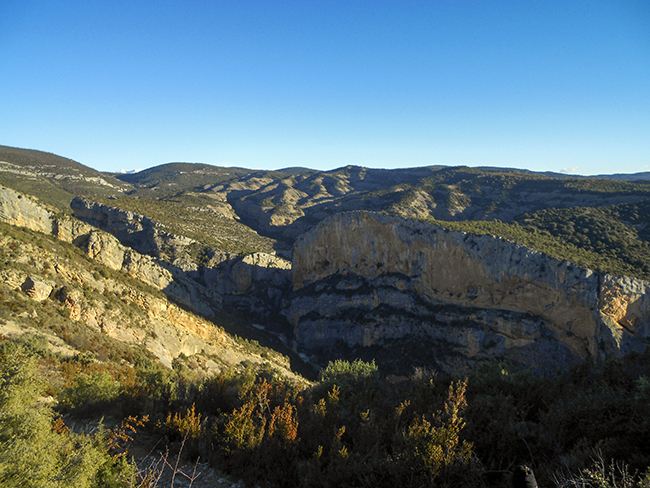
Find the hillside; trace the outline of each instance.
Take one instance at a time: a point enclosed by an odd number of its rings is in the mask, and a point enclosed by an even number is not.
[[[68,159],[42,152],[0,147],[0,183],[35,196],[67,213],[75,196],[87,197],[103,204],[150,217],[176,234],[186,236],[228,253],[271,252],[275,250],[288,257],[294,239],[328,216],[345,211],[379,211],[402,217],[454,222],[499,221],[508,224],[517,223],[529,233],[550,236],[598,257],[584,264],[598,270],[649,278],[646,224],[648,220],[647,208],[650,197],[650,181],[634,178],[574,177],[495,168],[442,167],[438,166],[389,170],[370,169],[351,166],[324,172],[297,168],[275,171],[252,171],[241,168],[222,168],[198,163],[169,163],[132,174],[102,174]],[[511,239],[519,234],[494,225],[491,232]],[[535,247],[535,239],[523,244]]]
[[[210,374],[239,365],[244,362],[275,364],[290,375],[288,358],[269,350],[229,335],[223,328],[236,327],[237,317],[224,314],[210,321],[170,302],[163,291],[168,282],[161,268],[155,276],[155,264],[144,261],[126,272],[111,260],[119,250],[106,245],[102,248],[79,247],[65,241],[66,237],[79,242],[78,236],[62,232],[62,221],[57,224],[59,239],[52,235],[0,222],[0,260],[3,264],[0,274],[0,335],[10,338],[40,337],[67,357],[90,352],[105,362],[126,360],[132,363],[140,356],[156,359],[169,369],[179,356],[193,358]]]
[[[41,151],[20,149],[0,145],[0,183],[26,193],[37,196],[41,201],[55,206],[64,212],[70,212],[69,205],[74,196],[81,194],[97,196],[107,196],[131,190],[130,185],[118,180],[111,175],[99,172],[70,159]]]
[[[508,487],[516,464],[532,465],[541,485],[575,487],[606,478],[628,486],[643,486],[649,478],[648,423],[650,324],[649,181],[573,177],[494,168],[441,167],[377,170],[350,166],[325,172],[294,168],[277,171],[253,171],[191,163],[172,163],[129,175],[108,175],[49,153],[1,147],[0,154],[0,481],[10,480],[19,486],[40,486],[56,472],[61,486],[156,486],[155,476],[173,467],[163,450],[156,466],[130,461],[123,454],[165,445],[184,463],[179,450],[254,486],[455,486]],[[225,478],[211,471],[191,486],[219,486]],[[623,472],[591,461],[596,454],[625,463]],[[5,442],[5,432],[16,432],[17,445]],[[108,426],[92,430],[102,416]]]

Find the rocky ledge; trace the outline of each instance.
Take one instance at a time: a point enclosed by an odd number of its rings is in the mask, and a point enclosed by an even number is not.
[[[503,358],[541,370],[549,371],[573,362],[644,350],[650,342],[650,283],[630,278],[599,274],[547,256],[518,244],[495,237],[454,232],[426,222],[399,218],[377,213],[355,212],[330,217],[296,240],[293,255],[293,292],[284,312],[293,326],[299,344],[314,351],[334,352],[351,348],[360,353],[391,357],[394,370],[400,362],[452,370],[469,366],[475,361],[490,358]],[[406,353],[412,361],[403,361]]]
[[[163,232],[157,228],[157,224],[147,217],[78,198],[73,201],[73,207],[78,218],[56,215],[54,211],[44,207],[41,202],[8,188],[0,187],[0,220],[15,225],[46,233],[50,233],[67,242],[72,243],[86,252],[88,256],[115,270],[121,270],[162,291],[173,300],[202,315],[210,316],[227,305],[260,314],[268,312],[267,307],[276,310],[281,297],[290,286],[291,263],[281,257],[265,253],[253,253],[245,255],[223,254],[214,259],[214,266],[199,266],[187,259],[180,258],[171,263],[156,258],[158,248],[178,248],[180,255],[182,248],[192,243],[191,239]]]

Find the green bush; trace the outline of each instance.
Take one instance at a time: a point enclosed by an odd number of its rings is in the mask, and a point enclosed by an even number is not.
[[[26,355],[22,348],[10,343],[4,344],[0,356],[0,485],[4,487],[37,488],[123,486],[133,471],[133,467],[124,463],[116,464],[110,455],[103,438],[72,434],[65,428],[54,429],[54,414],[51,407],[41,400],[42,385],[38,378],[35,357]]]
[[[98,404],[106,404],[114,400],[119,396],[121,389],[119,381],[114,380],[111,374],[107,371],[95,371],[91,373],[81,373],[76,376],[74,384],[62,392],[60,396],[60,400],[62,404],[72,406],[84,406],[88,408]]]

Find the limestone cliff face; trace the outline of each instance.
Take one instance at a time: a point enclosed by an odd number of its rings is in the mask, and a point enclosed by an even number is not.
[[[285,312],[294,327],[299,343],[304,346],[331,347],[339,340],[348,346],[384,346],[395,340],[410,337],[433,348],[447,344],[430,359],[439,366],[451,368],[458,362],[489,357],[504,357],[540,368],[613,353],[624,353],[645,348],[650,341],[650,285],[640,280],[602,276],[499,238],[452,232],[431,224],[372,213],[359,212],[338,215],[325,220],[295,242],[293,260],[293,296]]]
[[[118,279],[110,274],[91,270],[88,261],[67,259],[65,247],[35,244],[28,237],[21,240],[10,232],[0,232],[0,248],[3,258],[16,265],[0,270],[0,291],[5,297],[15,292],[30,300],[19,300],[23,312],[15,314],[6,309],[0,318],[0,334],[9,337],[31,334],[45,335],[52,344],[62,342],[47,327],[47,310],[53,306],[69,320],[124,343],[145,346],[168,368],[179,354],[218,358],[219,364],[209,359],[209,370],[217,370],[246,361],[261,363],[269,359],[247,350],[246,346],[231,337],[213,323],[182,308],[166,299],[165,295],[171,296],[191,310],[212,316],[214,303],[207,299],[207,292],[189,279],[179,279],[153,259],[121,244],[115,237],[88,224],[69,217],[57,217],[26,196],[7,188],[0,187],[0,221],[55,235],[60,240],[74,245],[86,253],[89,258],[111,269],[127,273],[135,279],[127,283],[123,274]],[[256,278],[255,272],[247,266],[275,266],[274,261],[254,255],[241,260],[239,278],[233,279],[245,292],[247,283]],[[283,370],[289,366],[282,358],[279,365]],[[133,284],[138,281],[146,283],[150,288]],[[78,353],[67,346],[66,354]]]
[[[24,227],[37,231],[48,233],[52,233],[52,220],[49,212],[36,202],[29,197],[18,193],[13,190],[0,186],[0,220],[4,221],[13,225]]]
[[[186,249],[195,241],[189,238],[165,232],[156,222],[145,216],[126,211],[77,197],[71,204],[78,218],[117,237],[121,243],[145,255],[156,257],[168,256],[168,262],[157,261],[163,266],[178,280],[191,281],[195,287],[202,288],[205,294],[212,300],[220,303],[231,298],[247,294],[249,298],[261,294],[276,297],[282,294],[289,287],[291,263],[287,260],[275,255],[266,253],[253,253],[248,255],[226,254],[215,252],[207,265],[198,265],[193,262]]]

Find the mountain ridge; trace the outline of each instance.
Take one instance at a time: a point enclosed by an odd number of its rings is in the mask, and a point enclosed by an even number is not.
[[[212,465],[257,484],[323,486],[391,484],[504,487],[508,475],[494,479],[494,468],[527,461],[535,454],[544,484],[552,484],[558,469],[583,472],[592,446],[643,471],[650,458],[646,447],[650,342],[650,182],[531,174],[503,169],[441,168],[378,171],[351,165],[328,172],[307,171],[238,173],[199,165],[171,165],[125,181],[77,170],[64,161],[59,171],[46,153],[41,160],[0,158],[0,360],[9,380],[29,377],[48,386],[16,410],[23,424],[42,411],[48,439],[95,443],[111,465],[143,478],[152,473],[132,464],[114,464],[127,447],[109,444],[102,434],[73,434],[69,421],[95,426],[99,416],[115,415],[108,436],[122,435],[116,424],[140,428],[151,414],[145,437],[210,461]],[[417,465],[412,453],[446,452],[449,435],[465,461],[437,477]],[[460,483],[456,467],[472,471]],[[14,369],[27,359],[33,369]]]
[[[224,168],[198,163],[168,163],[133,174],[114,176],[121,186],[99,179],[71,178],[79,172],[62,159],[63,173],[53,175],[48,154],[39,164],[37,156],[44,154],[29,152],[22,159],[4,162],[0,182],[19,190],[29,190],[59,210],[118,237],[120,245],[151,257],[185,292],[171,296],[209,316],[228,306],[247,316],[248,330],[254,332],[252,325],[263,323],[279,343],[290,345],[306,359],[313,353],[305,334],[301,336],[295,311],[302,291],[289,287],[289,276],[302,272],[286,260],[297,260],[296,244],[321,224],[354,212],[372,212],[404,222],[422,221],[414,227],[436,225],[476,235],[477,243],[483,234],[503,238],[593,270],[599,277],[611,273],[639,278],[650,278],[650,244],[645,225],[650,214],[650,182],[630,182],[585,177],[559,176],[499,168],[478,168],[434,166],[399,169],[373,169],[350,165],[328,171],[271,171]],[[371,320],[399,321],[400,313],[390,303],[389,287],[414,280],[408,273],[401,278],[376,285],[385,298],[373,302],[378,315]],[[476,306],[451,301],[449,307],[466,307],[469,312],[456,312],[459,320],[468,320]],[[55,187],[68,195],[62,202],[41,189]],[[410,299],[429,301],[423,287],[416,287]],[[507,313],[524,313],[511,320],[524,320],[525,310],[514,308]],[[20,166],[26,173],[21,180],[12,170]],[[328,356],[318,353],[314,358],[321,366]],[[373,288],[373,281],[365,276],[363,286]],[[343,317],[334,304],[330,316]],[[597,300],[587,308],[597,314]],[[4,154],[12,157],[21,152],[15,149]],[[330,300],[346,300],[330,293]]]

